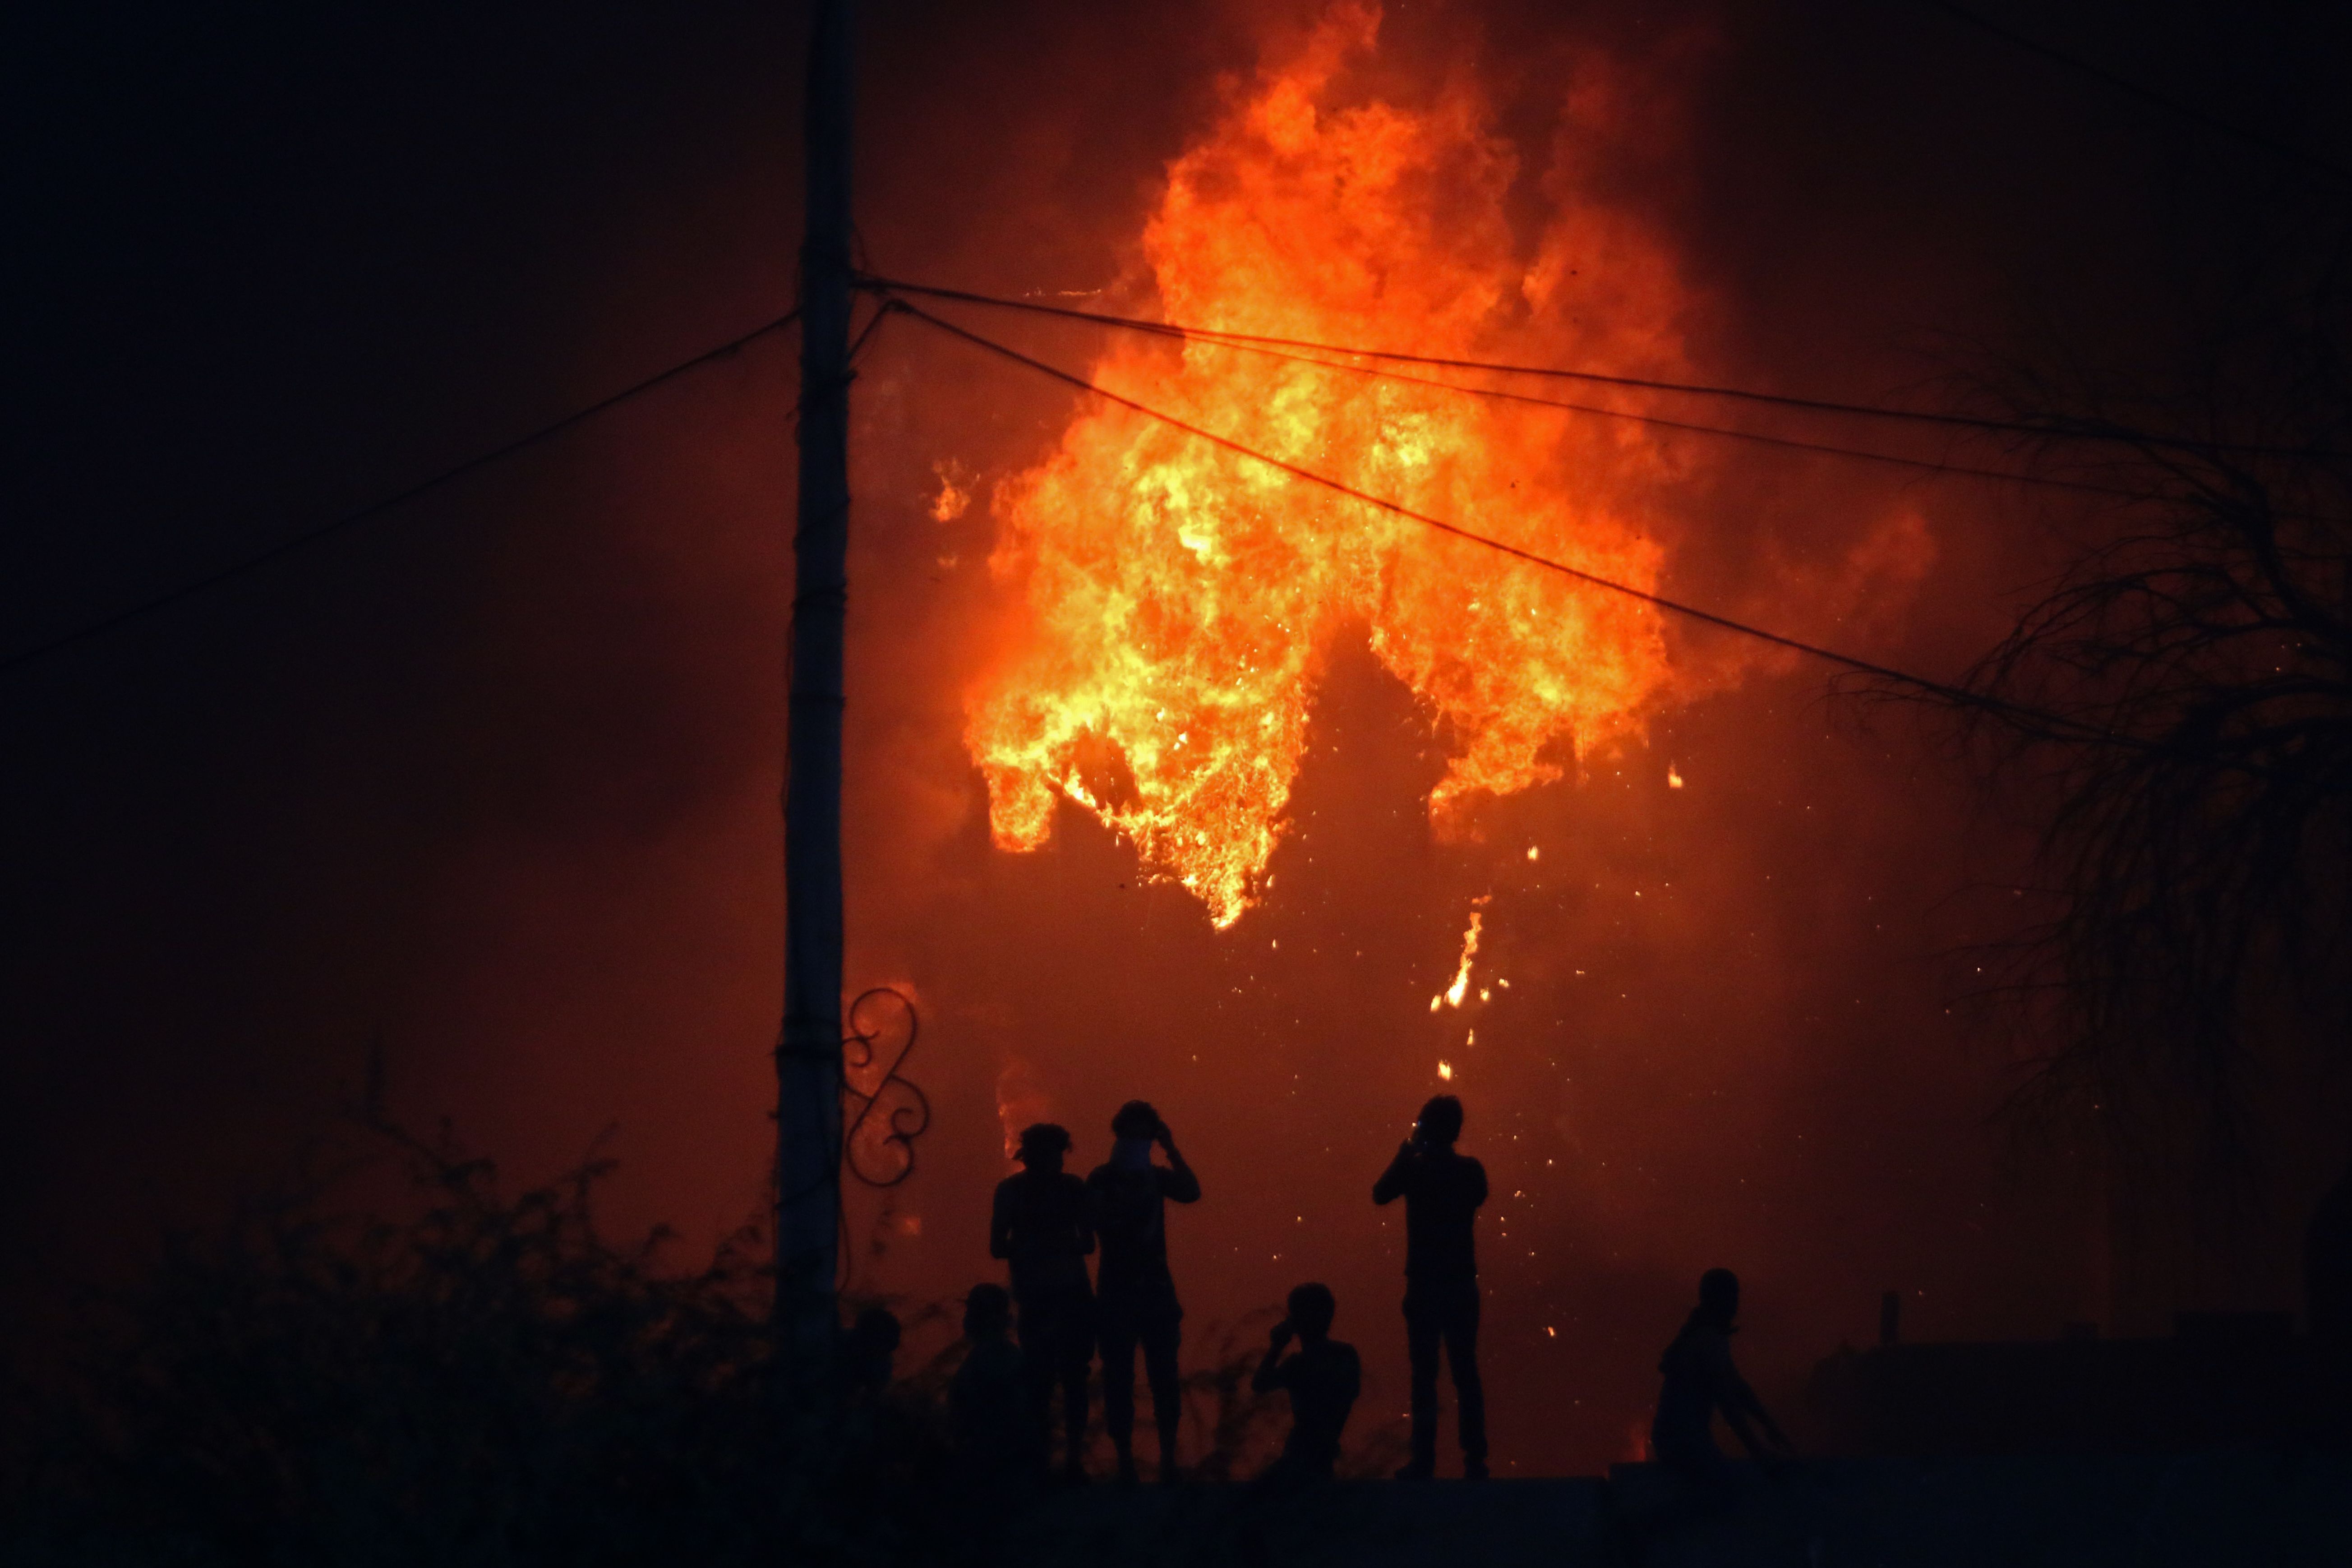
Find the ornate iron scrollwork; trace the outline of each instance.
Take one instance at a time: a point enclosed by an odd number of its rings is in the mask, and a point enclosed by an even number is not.
[[[862,1184],[876,1188],[896,1187],[912,1174],[916,1159],[914,1142],[927,1130],[932,1114],[926,1095],[900,1072],[915,1047],[920,1023],[913,1001],[895,987],[874,986],[855,998],[845,1015],[843,1064],[845,1123],[843,1146],[845,1168]]]

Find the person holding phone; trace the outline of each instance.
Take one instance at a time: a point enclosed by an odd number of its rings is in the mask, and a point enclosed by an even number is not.
[[[1403,1303],[1411,1365],[1412,1452],[1399,1479],[1428,1479],[1435,1470],[1438,1358],[1442,1344],[1455,1389],[1465,1479],[1484,1479],[1488,1472],[1484,1406],[1476,1349],[1480,1308],[1475,1244],[1475,1214],[1489,1194],[1482,1163],[1454,1150],[1465,1119],[1459,1100],[1441,1094],[1425,1102],[1413,1131],[1372,1189],[1373,1202],[1383,1206],[1402,1196],[1406,1205],[1406,1293]]]

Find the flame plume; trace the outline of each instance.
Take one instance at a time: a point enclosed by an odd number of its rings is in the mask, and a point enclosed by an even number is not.
[[[998,489],[995,573],[1025,595],[1031,633],[970,701],[966,739],[987,780],[994,841],[1011,850],[1042,846],[1064,795],[1135,841],[1146,866],[1192,889],[1221,928],[1249,908],[1280,833],[1323,650],[1339,635],[1368,635],[1375,656],[1427,705],[1450,753],[1430,808],[1442,829],[1479,793],[1509,794],[1559,777],[1566,761],[1640,728],[1672,680],[1660,626],[1650,609],[1356,504],[1122,408],[1081,409],[1046,460]],[[1378,11],[1345,4],[1325,16],[1293,59],[1262,70],[1204,139],[1178,159],[1141,244],[1169,319],[1223,330],[1468,355],[1498,351],[1671,373],[1681,364],[1675,322],[1687,302],[1666,248],[1636,222],[1585,199],[1577,185],[1594,109],[1572,98],[1545,187],[1556,215],[1529,258],[1503,216],[1519,163],[1475,89],[1456,84],[1423,109],[1379,101],[1325,108],[1348,62],[1376,47]],[[1121,342],[1093,366],[1097,382],[1292,462],[1647,590],[1662,562],[1630,514],[1667,461],[1641,431],[1206,345]]]

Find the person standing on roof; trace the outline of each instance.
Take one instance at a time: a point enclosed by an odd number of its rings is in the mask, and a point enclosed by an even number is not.
[[[1481,1163],[1454,1150],[1465,1120],[1459,1100],[1440,1094],[1424,1104],[1413,1131],[1373,1187],[1373,1202],[1383,1206],[1402,1196],[1406,1204],[1406,1293],[1403,1304],[1411,1364],[1412,1455],[1398,1479],[1428,1479],[1435,1470],[1438,1359],[1441,1342],[1454,1383],[1465,1479],[1484,1479],[1487,1474],[1484,1402],[1475,1352],[1480,1310],[1474,1234],[1475,1212],[1488,1195],[1487,1179]]]
[[[1159,1439],[1160,1479],[1164,1483],[1177,1479],[1177,1438],[1181,1409],[1178,1356],[1182,1312],[1167,1259],[1165,1203],[1192,1204],[1201,1198],[1201,1184],[1175,1145],[1170,1130],[1149,1101],[1133,1100],[1121,1107],[1110,1123],[1115,1142],[1110,1161],[1094,1170],[1086,1182],[1100,1247],[1096,1309],[1102,1363],[1104,1415],[1122,1481],[1134,1481],[1135,1352],[1142,1350]],[[1155,1142],[1168,1155],[1166,1166],[1151,1159]]]

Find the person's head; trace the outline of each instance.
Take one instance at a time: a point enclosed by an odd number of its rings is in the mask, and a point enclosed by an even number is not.
[[[887,1308],[870,1304],[857,1313],[848,1334],[850,1344],[859,1353],[886,1357],[895,1352],[902,1339],[902,1327],[898,1319]]]
[[[1055,1123],[1037,1123],[1025,1128],[1020,1135],[1016,1158],[1033,1172],[1058,1173],[1062,1168],[1065,1156],[1073,1144],[1067,1131]]]
[[[1288,1319],[1303,1340],[1318,1342],[1328,1336],[1336,1314],[1336,1300],[1330,1289],[1323,1284],[1311,1282],[1297,1287],[1289,1292],[1286,1303]]]
[[[1737,1316],[1739,1303],[1740,1287],[1737,1275],[1729,1269],[1718,1268],[1706,1271],[1699,1283],[1699,1312],[1710,1321],[1727,1327]]]
[[[972,1341],[1004,1338],[1011,1332],[1012,1303],[1009,1293],[1002,1285],[983,1283],[974,1287],[967,1295],[963,1322],[965,1337]]]
[[[1121,1106],[1111,1120],[1110,1130],[1115,1138],[1150,1140],[1157,1138],[1160,1126],[1160,1120],[1155,1109],[1149,1101],[1135,1099]]]
[[[1421,1110],[1417,1126],[1422,1141],[1436,1146],[1450,1147],[1459,1137],[1464,1123],[1464,1112],[1459,1100],[1453,1095],[1442,1094],[1431,1098]]]

